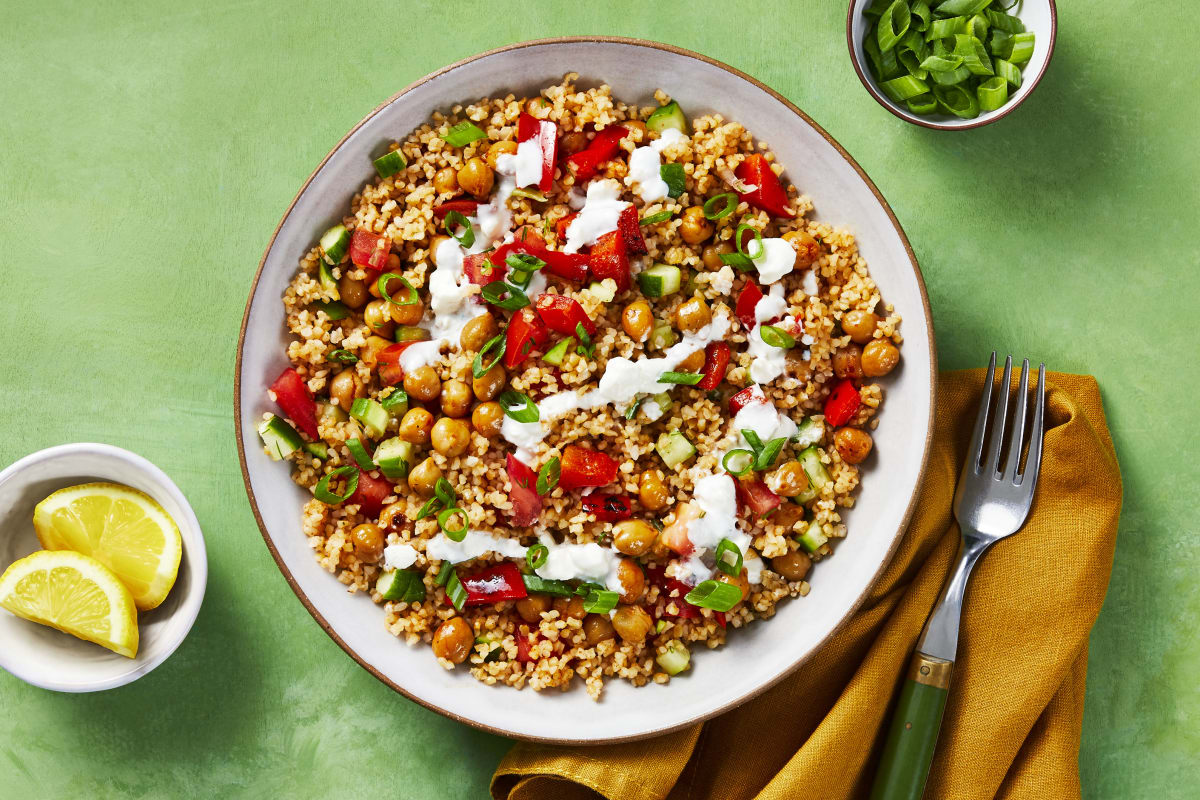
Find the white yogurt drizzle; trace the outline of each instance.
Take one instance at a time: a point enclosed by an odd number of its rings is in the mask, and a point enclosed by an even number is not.
[[[567,241],[562,250],[567,253],[577,253],[581,247],[595,244],[603,235],[617,230],[619,217],[622,211],[631,204],[620,199],[621,185],[613,179],[604,179],[591,182],[587,189],[586,200],[578,214],[567,227],[566,235]]]
[[[603,584],[608,589],[622,593],[626,591],[618,575],[620,556],[612,550],[595,543],[556,543],[548,533],[541,530],[538,541],[548,549],[546,562],[533,572],[540,577],[549,580],[584,580]],[[432,560],[448,561],[454,565],[491,553],[514,559],[524,559],[529,548],[512,539],[470,529],[461,543],[439,534],[426,543],[426,556]]]
[[[765,238],[761,240],[762,246],[760,252],[755,242],[749,245],[746,251],[757,250],[756,254],[749,257],[758,271],[761,282],[765,284],[774,284],[793,271],[796,257],[796,251],[789,242],[781,238]]]
[[[685,134],[673,127],[663,131],[659,137],[646,146],[636,148],[630,156],[628,174],[624,181],[626,186],[630,186],[645,203],[658,202],[668,197],[669,187],[661,176],[661,155],[664,150],[688,138]]]

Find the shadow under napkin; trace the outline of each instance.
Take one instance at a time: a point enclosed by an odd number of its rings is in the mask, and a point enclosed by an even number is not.
[[[925,620],[952,565],[960,537],[951,513],[953,491],[982,390],[982,369],[940,375],[932,453],[914,518],[892,561],[853,618],[826,646],[777,686],[726,715],[674,734],[639,742],[581,749],[517,743],[498,768],[491,786],[496,800],[689,800],[816,797],[826,800],[866,797],[894,695]],[[997,543],[978,565],[968,591],[956,668],[926,798],[1080,798],[1077,764],[1089,633],[1102,604],[1110,573],[1121,501],[1121,479],[1096,382],[1091,376],[1048,374],[1047,432],[1042,471],[1030,519],[1020,534]],[[791,602],[819,603],[818,585],[809,599]]]

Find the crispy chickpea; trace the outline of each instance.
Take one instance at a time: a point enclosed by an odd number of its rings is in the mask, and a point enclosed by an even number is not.
[[[613,531],[613,546],[621,553],[632,556],[641,556],[648,552],[653,545],[657,537],[657,532],[649,523],[639,519],[628,519],[615,524]]]
[[[841,321],[843,331],[855,342],[859,344],[866,344],[871,340],[879,321],[878,316],[871,311],[851,310],[844,315]]]
[[[386,506],[380,513],[378,524],[383,532],[398,532],[409,529],[413,526],[407,518],[407,503],[400,501]]]
[[[375,300],[367,304],[363,312],[363,320],[371,331],[380,336],[389,338],[393,335],[395,327],[389,311],[389,303],[383,300]]]
[[[891,342],[883,339],[874,339],[864,347],[861,359],[863,374],[867,377],[877,377],[885,375],[891,372],[899,361],[899,351]]]
[[[435,657],[457,664],[461,663],[469,657],[473,649],[475,636],[471,627],[462,617],[453,617],[440,625],[433,635],[432,646]]]
[[[484,198],[490,193],[494,183],[494,171],[480,157],[472,157],[457,172],[458,185],[465,191],[480,199]]]
[[[493,401],[478,404],[472,413],[472,426],[477,433],[489,439],[499,435],[503,421],[504,413],[500,403]]]
[[[808,267],[819,258],[821,251],[819,242],[810,234],[805,231],[790,231],[781,237],[790,243],[797,252],[795,263],[795,269],[803,269]]]
[[[589,614],[584,621],[583,627],[587,644],[594,646],[601,642],[615,638],[615,633],[613,625],[607,615],[597,614]]]
[[[560,617],[565,618],[569,617],[582,620],[586,615],[584,608],[584,598],[577,595],[568,598],[558,597],[554,599],[553,604],[554,610],[559,611]]]
[[[623,311],[622,318],[622,326],[626,334],[638,342],[644,342],[648,337],[653,326],[653,316],[651,308],[648,302],[644,300],[638,300],[628,304]]]
[[[341,302],[352,309],[356,310],[361,309],[367,301],[368,293],[364,280],[355,279],[343,274],[338,283],[338,289]]]
[[[798,550],[792,550],[785,554],[771,559],[771,568],[787,580],[793,582],[803,580],[810,570],[812,562],[808,554]]]
[[[653,622],[649,614],[639,606],[631,605],[620,605],[611,620],[612,627],[624,642],[642,643],[653,628]]]
[[[384,550],[384,541],[381,529],[378,525],[371,523],[365,523],[352,528],[351,537],[355,555],[361,560],[372,562],[378,560]]]
[[[383,272],[394,273],[399,273],[402,262],[398,255],[394,253],[389,253]],[[379,291],[378,282],[379,275],[373,275],[374,279],[367,282],[367,289],[370,296],[377,299],[385,299],[383,294]],[[397,281],[393,280],[389,284],[388,289],[394,289],[401,284]]]
[[[740,574],[735,577],[729,575],[720,570],[717,576],[718,581],[738,587],[741,592],[741,602],[745,600],[750,594],[750,584],[747,576],[747,572],[744,567]]]
[[[433,367],[424,365],[406,374],[403,383],[405,391],[413,398],[423,402],[429,402],[439,397],[442,387],[441,381]]]
[[[666,507],[670,499],[670,494],[664,482],[662,471],[655,469],[644,471],[640,477],[638,493],[641,505],[649,511],[658,511]]]
[[[448,166],[437,171],[434,176],[433,181],[434,187],[439,194],[452,194],[458,191],[459,185],[456,170],[452,167]]]
[[[498,165],[498,158],[502,155],[515,155],[518,150],[518,143],[510,140],[494,142],[489,148],[486,155],[486,165],[495,171]]]
[[[473,377],[472,384],[472,389],[477,399],[485,401],[494,400],[501,392],[507,380],[507,376],[503,366],[498,361],[481,377],[477,378]]]
[[[376,366],[379,352],[393,343],[391,340],[375,335],[371,335],[367,339],[359,355],[361,360],[367,367],[372,369]]]
[[[621,559],[618,564],[617,575],[620,584],[624,590],[620,598],[622,603],[633,604],[640,599],[645,589],[645,580],[643,571],[640,566],[631,559]]]
[[[859,464],[868,456],[873,446],[873,439],[869,433],[860,429],[847,427],[839,429],[834,435],[834,443],[837,450],[843,460],[851,464]]]
[[[515,602],[518,615],[528,624],[537,624],[540,620],[542,614],[550,610],[551,606],[551,596],[544,594],[531,594]]]
[[[470,443],[470,431],[467,425],[459,419],[448,417],[443,417],[434,424],[431,434],[432,447],[439,453],[447,457],[457,457],[466,451]]]
[[[685,242],[691,245],[696,245],[705,241],[713,234],[714,225],[704,217],[702,206],[692,206],[684,211],[678,231]]]
[[[805,519],[805,507],[796,503],[789,502],[785,503],[781,503],[770,516],[769,520],[770,524],[783,526],[786,529],[794,529],[796,524]]]
[[[711,312],[703,297],[698,294],[679,305],[675,313],[676,326],[685,333],[694,333],[711,322]]]
[[[464,350],[476,352],[481,350],[485,345],[499,333],[499,328],[495,317],[489,312],[470,319],[464,326],[460,336],[460,344]]]
[[[424,408],[410,408],[402,418],[399,427],[399,434],[400,438],[415,445],[425,445],[429,443],[432,428],[434,424],[432,414]]]
[[[677,370],[681,372],[697,372],[703,367],[705,360],[705,351],[703,349],[695,351],[677,365]]]
[[[862,348],[857,344],[851,343],[836,351],[832,358],[832,364],[836,377],[858,379],[863,377],[862,362]]]
[[[469,412],[472,399],[471,388],[464,382],[453,378],[443,383],[441,395],[441,407],[444,414],[449,417],[460,418],[466,416]]]
[[[415,303],[399,304],[412,299],[412,294],[406,285],[396,280],[392,280],[387,287],[395,303],[388,303],[388,310],[392,321],[399,325],[411,326],[419,324],[424,314],[424,305],[418,298]]]
[[[562,137],[560,144],[561,151],[566,155],[571,155],[580,152],[588,147],[589,141],[585,133],[576,131],[568,133]]]
[[[716,243],[705,246],[702,252],[702,261],[705,268],[711,271],[715,271],[720,269],[725,265],[721,259],[721,255],[733,252],[733,247],[727,242]]]
[[[422,497],[429,497],[433,495],[435,486],[438,480],[444,476],[432,457],[428,457],[410,471],[408,478],[408,483],[410,488]]]
[[[362,382],[352,367],[342,371],[330,381],[329,388],[330,397],[343,411],[349,412],[355,398],[364,396],[365,390]]]
[[[809,480],[801,465],[798,461],[790,461],[780,466],[767,476],[766,481],[768,487],[777,494],[784,497],[793,497],[798,495],[809,488]]]

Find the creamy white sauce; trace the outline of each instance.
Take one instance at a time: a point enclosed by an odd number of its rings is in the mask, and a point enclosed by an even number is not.
[[[669,187],[661,176],[661,154],[667,148],[687,138],[680,130],[670,128],[663,131],[658,139],[645,146],[636,148],[630,156],[628,174],[624,181],[626,186],[632,187],[635,193],[646,203],[658,202],[668,197]]]
[[[538,539],[548,549],[546,562],[534,572],[540,577],[549,580],[580,580],[599,583],[614,591],[624,593],[625,589],[618,576],[618,567],[622,556],[611,549],[596,543],[557,543],[544,532]],[[514,559],[525,559],[528,549],[515,540],[470,529],[462,542],[456,542],[440,533],[426,543],[426,556],[432,560],[447,561],[456,564],[491,553]]]
[[[756,325],[747,335],[748,352],[751,357],[750,374],[752,380],[757,383],[768,383],[786,372],[786,361],[787,349],[769,345],[762,338],[762,325],[782,316],[787,309],[787,305],[782,285],[776,284],[755,306]]]
[[[757,252],[751,259],[757,270],[761,281],[766,284],[771,284],[777,282],[792,271],[795,265],[796,251],[791,244],[781,238],[763,238],[761,252]],[[758,250],[756,243],[751,243],[747,251]]]
[[[752,543],[752,537],[737,527],[737,504],[734,478],[724,473],[705,475],[694,480],[694,493],[692,502],[700,509],[702,515],[688,523],[687,535],[695,550],[686,559],[679,562],[676,573],[679,579],[692,585],[711,577],[715,572],[704,563],[703,556],[710,551],[715,551],[722,539],[728,539],[739,548],[743,555],[743,565],[747,570],[747,576],[751,583],[761,583],[761,561],[756,558],[744,558]]]
[[[396,544],[385,547],[384,552],[385,567],[389,569],[405,569],[412,565],[416,561],[418,554],[416,550],[409,544]]]
[[[819,291],[817,277],[815,267],[806,271],[802,278],[802,289],[808,296],[816,296]]]
[[[585,204],[569,225],[566,232],[567,242],[562,251],[569,253],[578,252],[581,247],[595,244],[600,237],[617,229],[620,214],[630,203],[620,200],[621,186],[617,181],[610,179],[595,180],[588,186]]]
[[[733,429],[739,436],[739,446],[746,447],[750,446],[742,433],[747,430],[753,430],[764,444],[774,438],[784,437],[789,438],[797,434],[797,424],[787,415],[778,411],[773,404],[763,396],[761,400],[747,404],[735,415],[732,425]]]
[[[494,534],[469,529],[462,542],[456,542],[441,533],[427,541],[425,550],[427,557],[433,560],[446,561],[456,564],[490,553],[497,553],[505,557],[519,559],[525,557],[527,549],[515,540]]]
[[[573,185],[568,192],[568,204],[571,209],[577,211],[583,208],[586,202],[586,193],[577,185]]]
[[[656,421],[662,417],[665,411],[655,399],[651,398],[646,398],[640,406],[640,410],[650,422]]]
[[[519,144],[516,155],[504,154],[497,157],[497,171],[508,169],[515,176],[516,186],[523,187],[538,184],[542,175],[543,155],[539,137],[536,136]]]

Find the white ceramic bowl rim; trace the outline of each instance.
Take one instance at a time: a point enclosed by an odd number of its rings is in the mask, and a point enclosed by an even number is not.
[[[336,144],[313,171],[292,200],[271,237],[253,280],[239,337],[234,386],[234,412],[238,452],[249,502],[263,538],[287,583],[323,630],[356,662],[386,685],[409,699],[447,717],[492,733],[537,742],[585,745],[637,740],[662,735],[711,718],[754,698],[794,672],[849,621],[891,559],[915,509],[918,487],[928,465],[931,441],[937,370],[931,312],[925,286],[914,252],[898,220],[882,194],[854,159],[822,128],[786,98],[740,70],[690,50],[647,40],[622,37],[578,37],[557,37],[520,42],[483,52],[453,63],[414,82],[371,111]],[[270,534],[256,498],[247,461],[246,438],[255,434],[244,428],[241,409],[243,360],[247,330],[262,275],[280,232],[315,179],[352,136],[385,109],[418,87],[478,60],[506,52],[543,45],[574,44],[615,44],[653,49],[696,60],[729,73],[768,94],[817,133],[844,159],[874,196],[902,244],[918,290],[924,319],[911,321],[926,324],[929,372],[925,377],[928,387],[928,418],[914,422],[922,426],[920,465],[900,522],[879,565],[858,598],[809,653],[735,699],[672,724],[630,734],[588,738],[540,735],[527,729],[515,730],[484,722],[447,709],[393,681],[346,642],[314,604],[284,561]]]

